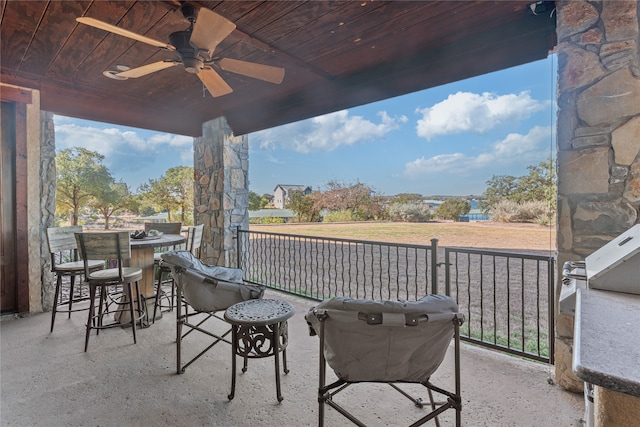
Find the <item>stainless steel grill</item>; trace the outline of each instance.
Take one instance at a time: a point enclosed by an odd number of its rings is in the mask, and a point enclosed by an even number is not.
[[[623,233],[590,255],[583,261],[567,261],[563,266],[562,286],[559,301],[559,310],[561,314],[575,316],[576,298],[577,290],[583,288],[590,288],[608,291],[635,294],[640,294],[640,223]],[[594,404],[593,385],[585,382],[584,387],[585,409],[585,421],[586,427],[594,427]]]

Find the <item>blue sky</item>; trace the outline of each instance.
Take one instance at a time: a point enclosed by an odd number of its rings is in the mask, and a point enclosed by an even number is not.
[[[250,134],[249,168],[250,190],[260,194],[271,193],[277,184],[302,184],[321,190],[330,179],[346,183],[358,181],[365,183],[381,194],[416,193],[424,195],[458,195],[481,194],[492,175],[527,175],[527,165],[536,165],[555,153],[555,102],[556,58],[552,56],[544,60],[454,83]],[[157,179],[170,167],[193,164],[193,138],[76,119],[55,115],[56,149],[81,146],[105,155],[104,163],[117,180],[123,180],[133,190],[150,179]]]

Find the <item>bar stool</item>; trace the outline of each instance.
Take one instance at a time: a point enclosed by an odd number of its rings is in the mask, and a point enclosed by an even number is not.
[[[67,312],[70,319],[72,312],[83,311],[88,309],[88,307],[78,308],[73,309],[73,303],[88,298],[88,295],[82,296],[82,284],[80,283],[78,295],[75,294],[75,280],[77,276],[82,276],[85,272],[84,262],[78,259],[77,247],[74,233],[83,231],[81,226],[70,226],[66,227],[51,227],[46,229],[47,240],[49,251],[51,255],[51,271],[57,275],[52,312],[50,332],[53,332],[57,312]],[[88,260],[88,270],[93,271],[104,268],[104,261],[98,260]],[[69,292],[68,299],[65,300],[62,294],[62,285],[63,277],[69,277]],[[66,308],[62,307],[66,304]]]
[[[170,273],[169,269],[160,265],[161,255],[162,252],[156,252],[154,255],[154,271],[158,278],[155,292],[156,296],[155,300],[157,304],[160,297],[165,296],[166,298],[166,294],[162,289],[162,284],[166,275]],[[146,233],[152,230],[156,230],[164,234],[180,234],[182,229],[182,222],[160,223],[145,222],[144,224]],[[173,279],[171,279],[171,283],[172,289],[170,302],[168,306],[160,306],[163,307],[169,307],[169,311],[173,310],[174,290]],[[155,323],[156,310],[154,306],[154,309],[152,323]],[[176,249],[175,245],[172,249]]]
[[[77,245],[84,262],[85,278],[89,285],[90,291],[90,305],[88,318],[86,326],[85,351],[87,351],[91,329],[95,329],[98,335],[100,330],[130,323],[134,340],[136,344],[136,323],[146,315],[142,307],[142,299],[139,288],[139,282],[142,277],[142,269],[138,267],[123,267],[123,260],[132,258],[128,232],[103,232],[101,233],[75,233]],[[124,295],[119,302],[119,306],[114,312],[103,312],[103,307],[107,292],[107,288],[114,287],[122,284]],[[117,261],[117,267],[92,272],[87,261],[90,258],[101,258],[105,260]],[[104,325],[103,320],[106,315],[112,313],[117,321]],[[98,315],[95,312],[95,303],[96,293],[98,286],[100,290]],[[134,299],[132,289],[132,283],[135,283],[136,294]],[[136,302],[137,308],[133,309]]]

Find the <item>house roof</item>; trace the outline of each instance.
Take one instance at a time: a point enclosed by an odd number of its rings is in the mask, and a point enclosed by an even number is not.
[[[274,193],[279,187],[281,188],[287,192],[293,190],[293,191],[297,190],[304,191],[307,189],[310,189],[310,187],[305,185],[286,185],[278,184],[274,189]]]
[[[274,84],[226,71],[218,72],[234,92],[217,98],[209,95],[196,75],[187,72],[181,64],[140,77],[120,81],[105,77],[102,72],[114,72],[120,66],[133,68],[173,58],[175,53],[77,22],[76,17],[90,17],[159,41],[169,42],[169,33],[189,28],[177,1],[6,1],[0,2],[0,79],[2,83],[40,90],[41,109],[62,115],[185,135],[201,136],[203,122],[224,116],[236,135],[259,130],[460,80],[544,58],[556,44],[554,2],[496,1],[188,1],[195,9],[208,8],[237,26],[216,48],[214,56],[241,60],[285,68],[282,84]],[[26,95],[18,89],[4,86],[1,95],[4,100],[24,100]]]

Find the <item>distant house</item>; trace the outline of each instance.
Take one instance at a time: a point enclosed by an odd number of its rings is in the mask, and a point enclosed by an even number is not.
[[[276,209],[285,209],[291,194],[296,191],[300,191],[304,194],[310,194],[312,191],[311,187],[303,185],[280,185],[280,184],[275,187],[274,192],[274,196],[273,203]]]

